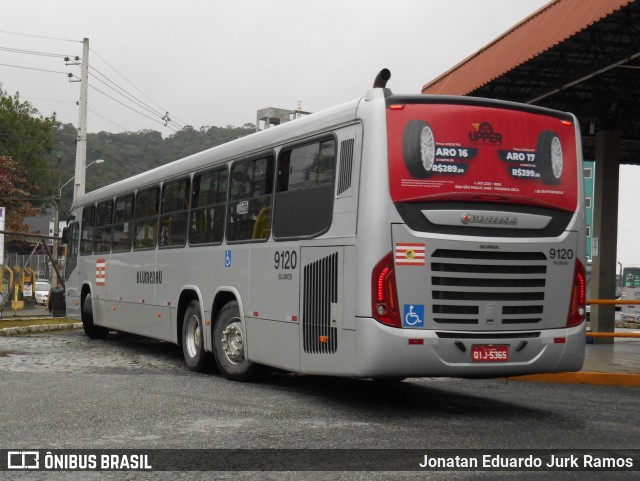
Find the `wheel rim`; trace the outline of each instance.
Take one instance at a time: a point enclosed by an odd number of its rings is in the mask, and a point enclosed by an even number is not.
[[[243,352],[243,335],[240,327],[239,318],[235,318],[224,330],[221,337],[221,343],[223,351],[228,360],[233,364],[239,364],[244,359]]]
[[[425,170],[430,171],[434,163],[435,155],[435,141],[432,130],[429,126],[425,126],[422,130],[420,139],[420,143],[421,159]]]
[[[563,158],[562,147],[560,141],[557,137],[553,137],[551,144],[551,158],[552,168],[553,174],[556,179],[559,179],[562,173],[563,167]]]
[[[186,346],[189,357],[194,358],[197,356],[200,350],[201,340],[201,336],[202,334],[199,319],[196,315],[191,315],[187,321],[187,327]]]

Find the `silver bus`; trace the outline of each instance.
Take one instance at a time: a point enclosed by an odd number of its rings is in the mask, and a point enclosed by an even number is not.
[[[190,156],[88,193],[73,203],[65,290],[68,314],[81,320],[89,338],[103,338],[112,330],[137,334],[181,345],[188,368],[201,371],[210,355],[226,378],[248,381],[262,365],[292,372],[380,379],[428,376],[499,376],[581,369],[585,347],[585,230],[580,136],[574,115],[532,106],[478,98],[395,94],[378,81],[363,97]]]

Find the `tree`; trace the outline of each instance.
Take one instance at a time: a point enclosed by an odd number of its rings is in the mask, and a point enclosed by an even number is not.
[[[9,231],[20,232],[28,232],[28,227],[23,222],[24,217],[39,215],[39,209],[31,200],[32,193],[38,190],[37,186],[31,184],[27,181],[25,172],[18,162],[6,156],[0,156],[0,204],[6,208],[6,218],[5,229]]]
[[[51,152],[57,142],[56,132],[59,125],[54,113],[51,117],[44,117],[28,102],[19,100],[19,92],[10,97],[0,86],[0,155],[11,159],[21,167],[21,174],[25,180],[24,187],[28,185],[39,190],[45,194],[51,194],[52,173],[47,154]],[[42,199],[38,204],[43,206],[49,203]]]

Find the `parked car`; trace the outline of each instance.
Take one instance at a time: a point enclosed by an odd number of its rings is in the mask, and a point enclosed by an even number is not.
[[[41,279],[43,280],[36,280],[35,289],[35,303],[44,305],[47,303],[49,292],[52,286],[48,280]]]

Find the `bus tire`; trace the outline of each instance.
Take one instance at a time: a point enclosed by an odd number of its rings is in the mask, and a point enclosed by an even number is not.
[[[231,301],[224,306],[220,312],[214,326],[214,331],[213,348],[215,361],[222,375],[227,379],[237,381],[248,381],[256,375],[257,365],[245,359],[244,352],[245,337],[242,326],[239,309],[238,305],[236,301]]]
[[[188,369],[192,371],[201,372],[205,370],[206,364],[206,355],[204,347],[204,327],[201,312],[200,303],[196,300],[192,300],[187,308],[184,316],[182,334],[182,340],[183,356]]]
[[[85,335],[91,339],[103,339],[107,337],[109,333],[109,329],[101,326],[96,326],[93,321],[92,302],[90,293],[85,296],[82,305],[81,315],[83,328]]]
[[[542,181],[547,185],[556,185],[560,183],[563,167],[563,158],[562,147],[558,135],[551,131],[543,131],[538,137],[535,154],[536,163],[540,172]]]
[[[423,178],[430,177],[433,173],[433,167],[435,159],[435,140],[431,126],[427,122],[420,120],[412,120],[407,123],[404,131],[402,145],[404,162],[410,174],[415,178]]]

